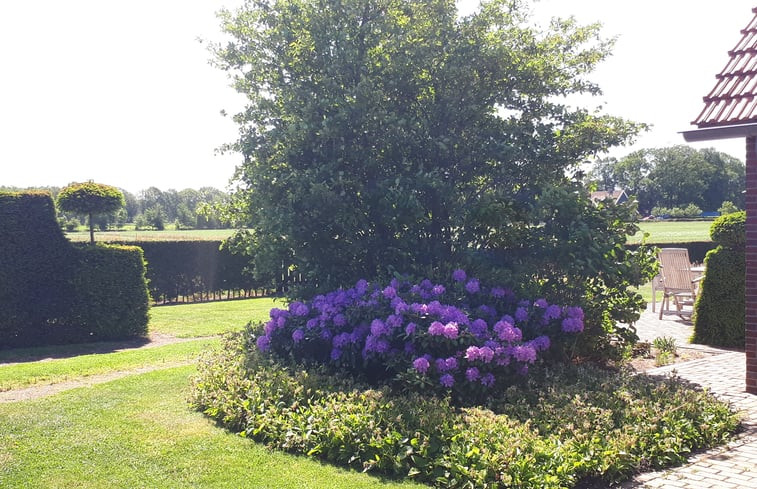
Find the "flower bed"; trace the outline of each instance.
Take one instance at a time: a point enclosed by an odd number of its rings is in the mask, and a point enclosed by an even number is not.
[[[493,391],[502,389],[528,373],[529,367],[547,360],[565,356],[565,344],[570,344],[583,329],[583,311],[578,307],[549,304],[545,299],[519,300],[510,289],[498,286],[487,287],[458,268],[453,274],[450,284],[434,284],[428,279],[416,284],[395,279],[386,287],[360,280],[352,289],[335,291],[315,298],[310,302],[292,302],[287,309],[271,309],[270,319],[256,337],[257,349],[276,357],[300,363],[326,365],[337,370],[344,370],[374,382],[398,382],[407,388],[422,392],[451,393],[455,399],[468,403],[482,401]]]

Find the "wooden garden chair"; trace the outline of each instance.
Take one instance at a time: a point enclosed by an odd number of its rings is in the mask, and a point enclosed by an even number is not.
[[[692,270],[692,265],[689,259],[687,248],[662,248],[658,255],[660,266],[660,288],[663,292],[663,297],[658,318],[662,319],[663,314],[676,314],[683,319],[690,318],[697,295],[699,282],[703,276],[697,276]],[[692,310],[685,310],[683,306],[691,306]]]

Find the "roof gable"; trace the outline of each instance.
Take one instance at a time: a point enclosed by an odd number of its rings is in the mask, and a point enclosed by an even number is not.
[[[702,128],[737,125],[757,122],[757,7],[751,10],[755,15],[745,29],[741,31],[742,37],[736,45],[733,50],[729,51],[729,60],[720,74],[716,75],[717,80],[714,88],[704,99],[705,107],[693,123]]]

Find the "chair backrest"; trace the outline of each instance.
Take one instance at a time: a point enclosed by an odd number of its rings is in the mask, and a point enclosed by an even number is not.
[[[660,250],[658,257],[661,267],[660,274],[662,278],[663,286],[667,289],[694,290],[694,286],[692,281],[693,277],[687,248],[664,248]]]

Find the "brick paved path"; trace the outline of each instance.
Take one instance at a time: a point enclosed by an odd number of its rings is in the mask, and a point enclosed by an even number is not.
[[[642,340],[651,341],[656,337],[673,336],[680,347],[707,350],[717,354],[709,357],[650,370],[648,374],[665,374],[675,370],[680,377],[703,386],[722,399],[728,401],[742,414],[745,431],[726,446],[696,455],[686,465],[659,472],[642,473],[632,481],[621,486],[625,488],[687,488],[691,489],[722,488],[757,489],[757,396],[745,393],[745,356],[743,352],[721,350],[687,343],[694,329],[690,323],[668,317],[660,320],[650,310],[644,313],[641,319],[636,325],[639,336]]]

